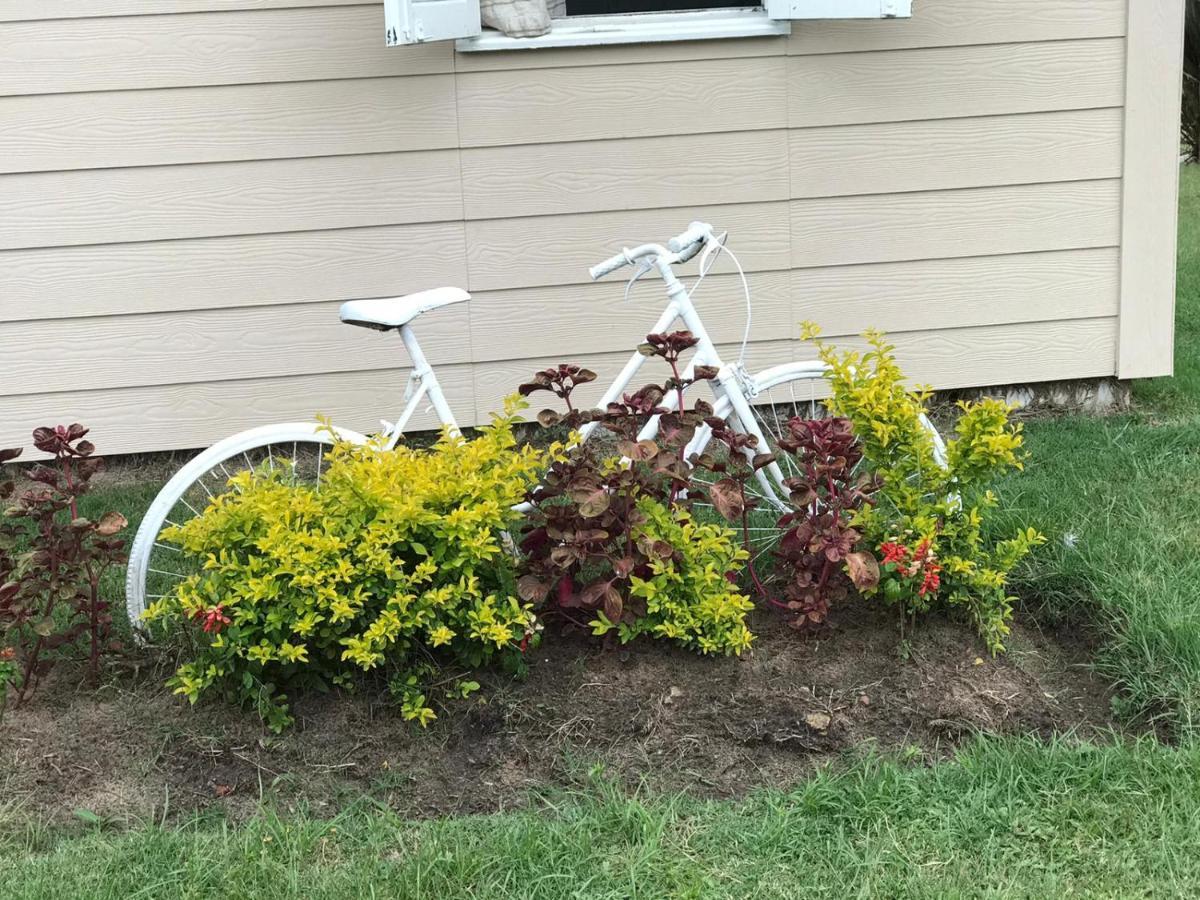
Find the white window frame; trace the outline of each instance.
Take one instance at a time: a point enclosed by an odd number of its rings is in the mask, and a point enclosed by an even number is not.
[[[485,29],[480,36],[456,40],[456,49],[466,52],[549,48],[763,36],[788,35],[791,31],[791,22],[771,19],[764,8],[725,8],[677,12],[635,13],[595,16],[578,16],[554,19],[551,31],[538,37],[524,38],[512,37],[491,29]]]
[[[827,19],[879,19],[911,17],[912,0],[761,0],[762,7],[739,7],[686,11],[670,11],[556,18],[549,33],[533,38],[511,37],[481,26],[478,0],[384,0],[387,45],[392,46],[455,39],[457,49],[465,52],[527,49],[785,35],[791,32],[791,22]]]

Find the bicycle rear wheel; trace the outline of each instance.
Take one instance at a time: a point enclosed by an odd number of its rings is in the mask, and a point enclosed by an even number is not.
[[[353,431],[334,428],[334,435],[317,423],[289,423],[261,427],[235,434],[197,455],[169,480],[152,502],[131,544],[126,577],[126,603],[128,615],[136,635],[140,628],[140,618],[148,604],[168,593],[178,582],[199,569],[178,550],[159,538],[165,528],[182,524],[202,513],[212,499],[227,490],[229,480],[238,473],[264,465],[273,469],[282,468],[293,482],[311,484],[319,488],[326,465],[326,456],[336,437],[357,444],[365,443],[368,437]]]

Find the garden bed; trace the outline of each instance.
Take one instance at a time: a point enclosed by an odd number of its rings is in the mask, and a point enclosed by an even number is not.
[[[786,787],[801,781],[816,766],[868,748],[905,751],[918,759],[941,759],[972,732],[1098,735],[1109,731],[1109,691],[1087,668],[1088,648],[1072,630],[1050,634],[1026,625],[1015,626],[1007,656],[988,658],[971,627],[932,615],[901,645],[892,613],[860,600],[836,609],[826,628],[800,637],[769,614],[756,614],[756,650],[745,658],[705,658],[645,641],[607,650],[581,635],[551,634],[531,656],[531,677],[521,682],[500,674],[485,675],[479,695],[451,706],[425,731],[402,718],[385,694],[369,691],[295,696],[296,726],[279,737],[268,733],[255,715],[209,701],[190,708],[162,687],[162,672],[145,670],[113,679],[97,694],[80,687],[68,667],[57,670],[33,703],[9,713],[0,732],[0,771],[6,772],[5,795],[37,815],[65,821],[82,809],[108,819],[175,818],[213,807],[237,817],[252,812],[263,797],[330,813],[368,793],[405,816],[435,816],[519,807],[536,790],[569,785],[595,764],[628,783],[711,796],[739,795],[758,786]]]

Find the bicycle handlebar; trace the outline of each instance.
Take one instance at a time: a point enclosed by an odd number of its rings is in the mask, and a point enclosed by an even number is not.
[[[627,248],[589,269],[589,274],[593,282],[627,265],[633,264],[636,260],[649,256],[670,256],[674,264],[688,261],[696,255],[712,235],[713,231],[712,226],[702,222],[692,222],[686,231],[668,240],[666,247],[656,244],[647,244],[631,249]]]

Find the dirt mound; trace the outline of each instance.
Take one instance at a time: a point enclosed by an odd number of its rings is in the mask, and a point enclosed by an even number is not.
[[[0,773],[7,798],[25,802],[33,812],[62,819],[83,808],[105,817],[179,816],[218,805],[236,817],[253,809],[262,797],[301,802],[326,813],[368,792],[409,817],[488,811],[521,805],[534,789],[570,784],[582,768],[599,762],[609,775],[659,788],[728,797],[758,786],[787,787],[836,756],[872,745],[881,750],[905,749],[929,759],[943,757],[973,731],[1049,734],[1075,729],[1087,735],[1109,728],[1109,692],[1086,668],[1086,647],[1030,627],[1015,628],[1007,655],[993,661],[967,627],[936,616],[923,622],[907,642],[900,642],[893,614],[861,602],[841,608],[822,632],[800,637],[767,613],[756,618],[756,651],[742,659],[706,659],[647,642],[606,650],[580,634],[551,632],[532,658],[529,679],[518,682],[496,673],[481,677],[483,691],[447,710],[426,732],[402,720],[395,706],[379,692],[335,693],[294,698],[297,727],[279,737],[266,732],[253,715],[212,702],[189,708],[161,686],[161,672],[120,678],[97,694],[76,688],[64,671],[25,708],[9,712],[0,733]]]

